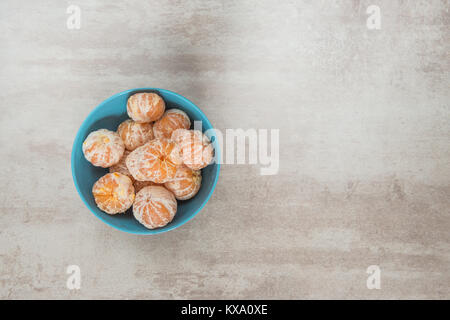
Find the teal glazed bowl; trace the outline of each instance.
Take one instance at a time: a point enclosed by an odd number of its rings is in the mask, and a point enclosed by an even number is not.
[[[114,95],[104,101],[93,110],[84,121],[78,131],[74,141],[71,158],[72,175],[75,186],[82,200],[92,213],[105,223],[119,230],[135,234],[157,234],[174,229],[184,224],[195,216],[203,208],[210,198],[214,190],[219,177],[220,165],[217,160],[202,170],[202,182],[200,190],[194,198],[184,201],[178,201],[178,208],[174,219],[166,226],[156,229],[147,229],[134,218],[130,208],[125,214],[110,215],[102,211],[97,207],[92,194],[92,187],[99,178],[109,172],[108,169],[96,167],[86,160],[82,151],[82,143],[90,132],[103,128],[115,131],[120,123],[128,118],[126,107],[128,98],[132,95],[139,92],[153,92],[162,96],[166,104],[166,109],[177,108],[187,113],[193,125],[194,121],[201,121],[203,132],[207,131],[215,150],[215,159],[220,159],[220,150],[215,131],[204,113],[193,103],[181,95],[167,90],[154,88],[140,88],[125,91]]]

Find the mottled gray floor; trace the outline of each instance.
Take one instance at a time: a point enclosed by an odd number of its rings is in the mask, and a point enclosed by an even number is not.
[[[0,146],[0,298],[131,298],[377,298],[450,298],[450,62],[449,1],[344,1],[87,1],[0,1]],[[202,108],[216,128],[280,128],[280,170],[277,176],[261,176],[258,165],[224,165],[214,196],[198,216],[180,229],[156,236],[140,237],[120,232],[101,223],[83,204],[73,186],[70,169],[70,156],[73,139],[82,121],[96,105],[116,92],[143,86],[162,87],[181,93]],[[66,29],[66,7],[72,3],[81,7],[81,30]],[[81,266],[81,290],[66,289],[66,266],[73,264]],[[381,30],[368,30],[366,9],[371,3],[381,6]],[[381,290],[369,290],[366,286],[368,265],[381,267]]]

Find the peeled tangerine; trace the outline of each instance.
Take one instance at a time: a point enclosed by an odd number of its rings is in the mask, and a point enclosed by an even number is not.
[[[103,211],[109,214],[123,213],[131,207],[135,198],[135,191],[131,179],[127,176],[117,172],[109,173],[100,178],[94,185],[92,190],[96,204]]]
[[[162,118],[155,122],[153,127],[153,131],[156,138],[171,138],[171,133],[177,129],[189,129],[191,125],[190,119],[186,113],[181,110],[177,109],[171,109],[166,111]]]
[[[101,130],[94,131],[89,134],[83,143],[82,148],[85,158],[95,166],[107,168],[119,162],[123,155],[125,148],[123,141],[117,133],[106,129],[99,129]]]
[[[134,121],[129,119],[121,123],[118,128],[117,132],[122,139],[124,143],[126,149],[132,151],[138,147],[143,145],[150,140],[152,140],[154,137],[152,125],[149,123],[138,123]]]
[[[177,202],[173,194],[162,186],[150,186],[144,188],[137,193],[135,201],[133,205],[133,214],[136,219],[147,228],[152,229],[162,227],[171,222],[175,215],[177,210]]]
[[[182,162],[179,148],[176,143],[168,139],[155,139],[136,149],[128,155],[126,162],[127,168],[135,179],[141,181],[151,181],[157,183],[164,183],[174,178],[178,164],[179,166]]]
[[[172,134],[171,139],[177,143],[181,147],[182,159],[183,163],[188,167],[194,170],[198,170],[203,168],[210,164],[213,158],[214,153],[214,149],[208,137],[198,130],[176,129]]]
[[[111,166],[109,169],[110,173],[117,172],[118,172],[127,176],[132,180],[134,188],[136,193],[142,189],[143,188],[149,186],[158,185],[160,185],[150,181],[141,181],[135,180],[129,171],[126,165],[126,160],[127,156],[132,152],[125,150],[124,154],[120,161],[115,165]]]
[[[175,177],[170,181],[165,183],[164,186],[175,195],[176,199],[181,200],[186,200],[190,199],[196,195],[200,188],[202,179],[200,170],[193,170],[185,166],[180,166],[177,170]]]
[[[151,122],[159,119],[163,114],[165,110],[165,103],[163,99],[158,95],[154,93],[138,93],[129,97],[127,104],[127,112],[130,117],[135,121],[139,123]]]

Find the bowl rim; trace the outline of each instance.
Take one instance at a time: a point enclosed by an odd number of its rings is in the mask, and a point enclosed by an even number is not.
[[[102,101],[89,113],[80,126],[77,132],[72,146],[71,157],[71,168],[72,178],[77,192],[85,205],[89,210],[92,213],[104,223],[113,228],[127,233],[141,235],[147,235],[158,234],[170,231],[182,226],[195,217],[204,207],[211,197],[216,187],[220,174],[220,162],[216,162],[217,170],[212,186],[207,196],[201,204],[190,217],[176,225],[170,223],[166,228],[147,229],[142,231],[134,231],[119,227],[107,221],[100,215],[95,212],[87,202],[80,190],[77,178],[76,178],[74,166],[75,160],[75,151],[76,147],[82,138],[81,132],[87,131],[87,120],[93,116],[93,114],[105,104],[116,97],[124,94],[128,94],[132,92],[143,92],[153,90],[175,95],[183,100],[203,115],[208,126],[214,131],[214,135],[216,136],[216,131],[203,111],[187,98],[175,92],[165,89],[148,87],[129,89],[115,94]],[[215,150],[216,154],[215,159],[221,159],[221,151],[216,138],[215,141]]]

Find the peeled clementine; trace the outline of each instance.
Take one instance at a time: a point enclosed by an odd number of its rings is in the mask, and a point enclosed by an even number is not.
[[[177,166],[181,164],[181,156],[179,147],[176,143],[168,139],[155,139],[136,149],[128,155],[126,162],[127,168],[135,179],[141,181],[151,181],[157,183],[163,183],[172,179],[175,175]]]
[[[134,121],[129,119],[121,123],[117,129],[117,133],[119,134],[123,141],[126,149],[131,151],[144,144],[150,140],[154,138],[153,129],[151,123],[138,123]]]
[[[193,170],[185,166],[180,166],[177,170],[175,177],[170,181],[165,183],[164,186],[175,195],[176,199],[181,200],[186,200],[190,199],[196,195],[200,188],[202,178],[200,170]]]
[[[95,166],[106,168],[118,163],[122,157],[125,149],[124,143],[118,134],[112,131],[104,129],[99,129],[101,130],[94,131],[89,134],[83,143],[82,148],[85,158]]]
[[[125,150],[124,154],[120,161],[115,165],[114,165],[108,169],[111,173],[116,172],[118,172],[127,176],[131,179],[136,193],[142,189],[143,188],[148,186],[159,185],[159,184],[149,181],[141,181],[135,180],[129,171],[126,165],[126,158],[130,153],[130,151],[126,150]]]
[[[182,158],[183,163],[188,167],[195,170],[198,170],[203,168],[210,164],[213,158],[214,154],[214,149],[208,137],[198,130],[176,129],[172,134],[171,139],[175,141],[181,148]]]
[[[177,202],[173,194],[162,186],[148,186],[139,191],[136,195],[135,201],[133,205],[133,214],[136,219],[147,228],[152,229],[162,227],[171,222],[175,215],[177,210]]]
[[[124,212],[131,207],[135,198],[135,191],[131,179],[125,175],[117,172],[109,173],[101,177],[94,185],[92,191],[96,204],[101,210],[109,214],[115,214]]]
[[[190,120],[187,114],[181,110],[177,109],[170,109],[165,112],[161,119],[155,122],[153,126],[153,131],[156,138],[170,138],[173,131],[177,129],[189,129],[191,124]]]
[[[135,121],[139,123],[151,122],[159,119],[163,114],[165,110],[165,103],[163,99],[158,94],[152,93],[137,93],[131,96],[130,96],[127,102],[127,112],[130,117]]]

